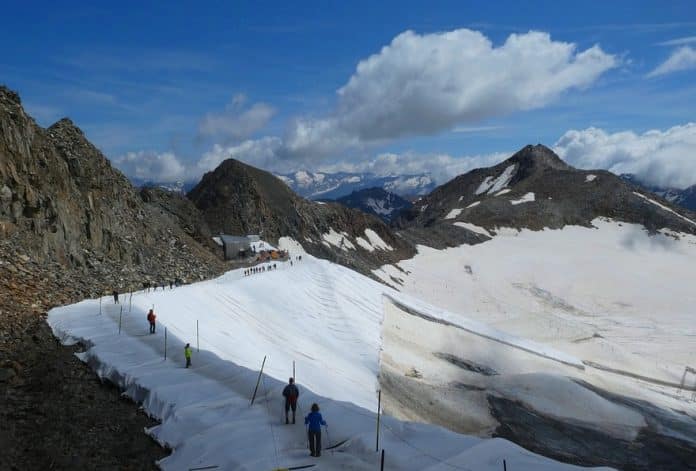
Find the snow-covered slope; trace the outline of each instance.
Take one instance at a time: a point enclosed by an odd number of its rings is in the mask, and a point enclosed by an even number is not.
[[[597,219],[593,223],[595,228],[570,226],[562,230],[528,231],[500,230],[492,240],[473,246],[464,246],[440,251],[419,246],[419,255],[399,264],[403,286],[395,285],[402,291],[441,307],[524,337],[550,343],[584,358],[599,357],[615,365],[629,363],[644,372],[678,382],[686,365],[696,364],[696,326],[693,322],[693,307],[696,303],[696,292],[692,285],[696,270],[696,236],[670,233],[651,235],[641,226]],[[376,272],[388,283],[395,284],[384,269]]]
[[[651,235],[643,226],[596,219],[591,227],[568,226],[561,230],[534,231],[498,228],[489,241],[439,251],[422,245],[416,257],[374,272],[386,282],[405,294],[439,307],[424,309],[393,301],[385,319],[381,383],[387,392],[387,407],[399,418],[439,423],[457,431],[480,434],[495,433],[551,456],[584,456],[591,463],[608,463],[626,469],[692,469],[690,458],[696,449],[696,407],[693,402],[694,375],[686,374],[686,391],[679,387],[686,367],[696,364],[696,326],[692,312],[696,301],[696,237],[667,230]],[[531,352],[524,350],[528,340],[567,354],[584,364],[584,370],[559,362],[555,354],[544,358],[538,346]],[[506,334],[488,339],[480,328],[475,333],[466,328],[475,320]],[[478,233],[486,230],[469,223],[450,222]],[[511,342],[500,341],[509,334],[518,339]]]
[[[259,470],[318,463],[321,469],[375,469],[379,457],[374,451],[377,378],[380,367],[384,294],[429,313],[436,318],[446,315],[417,300],[402,298],[397,292],[345,268],[304,254],[301,262],[278,264],[278,269],[245,277],[242,270],[232,271],[217,279],[165,291],[136,293],[118,306],[106,300],[92,300],[51,310],[48,320],[57,336],[67,343],[81,341],[90,348],[80,356],[97,370],[98,374],[124,388],[126,394],[143,403],[145,410],[163,421],[147,432],[174,452],[158,464],[165,469],[186,469],[210,466],[220,469]],[[503,458],[516,470],[550,470],[575,468],[533,454],[503,439],[490,440],[461,435],[433,425],[406,423],[385,416],[380,441],[386,450],[389,469],[439,470],[444,469],[500,470]],[[281,425],[281,388],[291,374],[294,360],[301,392],[301,416],[312,402],[318,402],[329,425],[323,441],[331,445],[347,440],[334,454],[326,450],[319,462],[308,456],[303,425]],[[468,323],[469,331],[524,344],[528,350],[542,349],[553,357],[553,349],[513,337],[476,323]],[[183,345],[189,341],[196,349],[197,329],[200,333],[200,352],[194,351],[192,369],[183,368]],[[148,335],[145,314],[153,305],[159,320],[157,335]],[[254,406],[249,405],[264,356],[266,365]]]

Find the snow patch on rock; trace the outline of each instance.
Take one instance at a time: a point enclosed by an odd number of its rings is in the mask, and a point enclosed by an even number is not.
[[[473,232],[484,235],[488,237],[493,237],[488,231],[488,230],[480,226],[475,225],[475,224],[464,222],[455,222],[454,225],[460,227],[464,228]]]
[[[460,215],[463,210],[458,208],[454,208],[456,209],[452,209],[445,217],[445,219],[453,219]]]
[[[377,249],[387,251],[394,251],[393,247],[386,243],[376,232],[369,228],[366,228],[364,233],[368,240],[371,245]]]
[[[491,194],[498,192],[507,186],[513,177],[516,166],[513,164],[506,168],[501,175],[494,179],[492,176],[487,176],[477,189],[475,193],[477,195],[484,193]]]
[[[535,201],[535,194],[532,192],[528,192],[523,196],[519,199],[515,200],[511,200],[510,202],[512,205],[516,205]]]
[[[332,227],[328,233],[322,234],[322,238],[325,242],[343,250],[351,249],[355,250],[355,246],[349,239],[347,233],[343,232],[340,233],[335,231]]]

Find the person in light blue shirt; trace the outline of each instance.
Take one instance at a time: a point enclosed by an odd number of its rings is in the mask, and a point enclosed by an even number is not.
[[[319,411],[319,407],[315,402],[311,407],[311,411],[305,418],[305,423],[307,426],[310,451],[312,457],[319,457],[321,454],[321,425],[327,425]]]

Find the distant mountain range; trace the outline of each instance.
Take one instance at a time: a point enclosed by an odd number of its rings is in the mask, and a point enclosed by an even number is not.
[[[651,185],[643,182],[635,174],[623,174],[619,176],[625,180],[657,195],[662,197],[672,203],[692,211],[696,211],[696,185],[694,185],[685,189],[680,189]]]
[[[406,199],[412,199],[427,194],[435,188],[436,184],[428,174],[391,176],[379,176],[368,173],[350,173],[346,172],[332,173],[298,171],[290,174],[277,174],[276,176],[286,183],[293,191],[304,198],[313,199],[334,200],[349,195],[353,192],[370,188],[381,188],[389,192],[394,193]]]
[[[142,188],[156,188],[179,194],[184,195],[196,186],[197,182],[193,181],[187,182],[181,181],[157,182],[150,180],[142,179],[135,177],[130,177],[130,181],[135,187]]]
[[[358,209],[364,212],[374,215],[387,223],[391,222],[401,211],[412,207],[412,203],[396,194],[387,191],[379,187],[357,190],[346,196],[340,197],[334,201],[348,207]]]

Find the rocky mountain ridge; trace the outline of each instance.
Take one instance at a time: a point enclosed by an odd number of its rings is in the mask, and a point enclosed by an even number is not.
[[[318,257],[333,260],[368,274],[372,268],[408,257],[415,253],[412,246],[396,236],[381,220],[357,210],[334,203],[313,202],[300,197],[271,173],[255,168],[233,159],[228,159],[213,171],[205,174],[200,183],[186,195],[203,215],[213,233],[224,233],[232,235],[260,234],[263,239],[275,244],[282,237],[290,237],[302,244],[305,250]]]
[[[88,271],[102,264],[112,265],[115,271],[139,270],[139,278],[181,277],[192,278],[204,277],[223,269],[219,260],[156,207],[146,202],[121,172],[113,168],[108,160],[69,119],[63,119],[44,130],[24,112],[18,95],[5,88],[0,88],[0,215],[0,230],[7,239],[13,239],[38,261],[56,261],[67,268]]]
[[[412,209],[402,213],[396,224],[405,235],[425,230],[444,231],[453,238],[445,242],[450,245],[461,243],[465,237],[488,238],[484,231],[476,230],[474,226],[483,228],[490,233],[505,227],[536,230],[561,228],[567,225],[591,226],[594,219],[600,217],[641,224],[651,231],[665,229],[692,234],[696,234],[696,215],[623,180],[610,172],[602,170],[578,170],[568,165],[546,146],[529,146],[525,147],[508,159],[493,167],[477,169],[459,176],[434,190],[431,194],[418,200]],[[458,238],[452,230],[453,225],[463,234]]]

